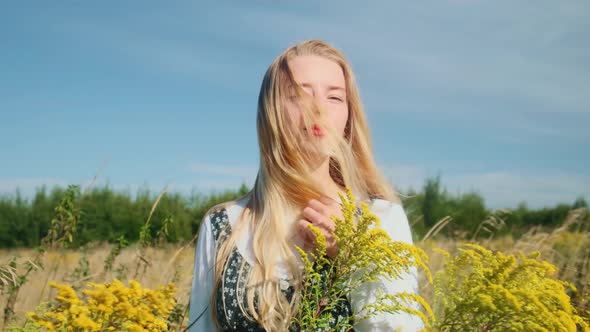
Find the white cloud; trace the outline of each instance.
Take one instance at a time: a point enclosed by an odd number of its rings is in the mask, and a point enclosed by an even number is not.
[[[229,189],[233,190],[238,189],[244,182],[249,189],[254,185],[254,178],[246,179],[233,179],[221,178],[219,179],[213,179],[196,181],[193,187],[200,191],[219,191]]]
[[[128,193],[131,198],[135,198],[138,192],[148,190],[151,196],[155,198],[159,193],[165,189],[167,193],[172,194],[178,193],[187,196],[192,194],[207,195],[213,192],[221,192],[227,190],[236,190],[244,183],[250,188],[254,183],[254,179],[243,178],[222,176],[205,176],[190,180],[153,181],[141,183],[120,183],[112,184],[105,180],[100,180],[95,183],[93,187],[103,187],[108,184],[109,188],[117,192]]]
[[[188,166],[188,170],[194,173],[213,175],[218,175],[240,177],[249,177],[247,178],[255,177],[258,171],[257,167],[250,165],[239,165],[229,166],[221,164],[192,163]]]
[[[481,194],[488,208],[513,208],[523,201],[531,208],[540,208],[546,206],[554,206],[559,203],[566,203],[571,204],[580,195],[590,200],[590,176],[582,174],[570,174],[558,172],[531,174],[507,171],[497,171],[457,175],[451,174],[447,175],[441,170],[441,186],[453,195],[473,191]],[[437,175],[420,166],[395,164],[382,167],[384,174],[389,177],[394,185],[403,192],[410,187],[420,191],[427,178],[433,178]]]
[[[44,185],[49,190],[55,186],[64,187],[68,185],[67,181],[59,178],[45,177],[46,178],[41,177],[37,178],[20,178],[0,179],[0,194],[14,195],[18,189],[23,197],[33,197],[37,189]]]
[[[411,188],[417,191],[421,190],[425,180],[429,175],[425,168],[411,165],[395,164],[387,164],[380,167],[383,173],[396,188],[402,192]]]
[[[558,203],[573,203],[576,198],[581,195],[590,198],[590,176],[578,174],[553,173],[545,174],[522,174],[511,172],[489,172],[491,173],[461,175],[457,176],[448,176],[444,182],[449,186],[466,191],[473,189],[478,191],[484,196],[490,207],[515,207],[519,202],[524,201],[531,207],[553,206]]]

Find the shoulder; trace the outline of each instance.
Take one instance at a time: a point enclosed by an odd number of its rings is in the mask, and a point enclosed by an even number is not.
[[[233,226],[236,222],[245,206],[247,202],[247,196],[243,196],[234,200],[219,203],[211,207],[205,214],[203,218],[203,223],[206,224],[214,230],[219,230],[227,226]]]
[[[401,241],[411,243],[413,242],[411,232],[407,215],[402,204],[382,199],[373,199],[369,210],[378,217],[382,228],[386,230],[394,241]]]
[[[402,203],[387,200],[379,198],[372,198],[369,205],[371,213],[382,214],[389,214],[394,213],[398,214],[401,213],[405,213]]]

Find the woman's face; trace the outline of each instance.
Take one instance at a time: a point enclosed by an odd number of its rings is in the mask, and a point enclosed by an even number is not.
[[[321,109],[322,115],[327,123],[336,134],[343,138],[348,116],[348,106],[344,74],[342,68],[336,63],[323,57],[311,55],[309,56],[297,56],[289,61],[289,66],[297,83],[310,97],[314,98],[318,105]],[[326,128],[312,124],[311,128],[306,128],[305,124],[302,120],[301,108],[295,103],[295,100],[290,99],[286,104],[288,115],[295,130],[301,130],[305,137],[313,137],[322,140],[326,134]]]

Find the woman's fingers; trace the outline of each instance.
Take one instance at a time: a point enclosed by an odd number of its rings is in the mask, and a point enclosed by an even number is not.
[[[325,217],[323,213],[317,210],[317,209],[310,206],[308,206],[303,209],[303,217],[312,223],[312,224],[317,225],[323,224],[325,221]]]
[[[333,221],[332,221],[326,216],[308,207],[304,211],[303,215],[305,219],[307,219],[312,224],[316,227],[320,229],[326,236],[330,236],[335,229],[335,225]]]
[[[322,203],[327,206],[331,206],[332,208],[337,207],[339,210],[340,208],[340,204],[335,200],[329,197],[325,196],[321,196],[318,200]]]
[[[314,232],[310,230],[308,226],[311,224],[308,220],[302,219],[301,219],[297,221],[297,230],[305,245],[308,246],[312,246],[315,242],[315,234]]]
[[[339,203],[331,198],[325,196],[321,196],[318,200],[311,200],[308,205],[325,216],[326,216],[329,221],[333,224],[331,217],[334,216],[338,219],[343,219],[342,211],[340,203]]]
[[[315,199],[313,199],[308,202],[308,207],[323,215],[327,213],[328,211],[329,206],[326,205],[320,201]]]
[[[315,246],[316,237],[315,233],[309,229],[309,225],[312,224],[319,229],[324,235],[326,239],[327,254],[331,257],[335,256],[337,252],[337,244],[334,237],[335,223],[330,217],[333,216],[342,219],[342,216],[340,204],[336,201],[328,197],[323,196],[317,199],[310,200],[307,206],[303,209],[302,217],[305,218],[300,220],[297,222],[298,231],[306,246]]]

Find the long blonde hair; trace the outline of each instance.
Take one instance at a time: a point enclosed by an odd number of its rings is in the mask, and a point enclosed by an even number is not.
[[[227,239],[216,247],[215,287],[211,299],[211,311],[215,322],[217,322],[216,304],[218,287],[224,287],[223,278],[229,256],[236,247],[236,240],[246,229],[253,233],[253,254],[255,262],[248,273],[244,273],[244,263],[237,278],[244,278],[246,288],[238,290],[239,307],[246,316],[256,321],[268,331],[287,330],[291,316],[296,309],[301,280],[300,265],[293,248],[294,231],[292,226],[309,200],[325,194],[310,175],[310,160],[309,145],[305,146],[299,130],[291,125],[284,106],[289,97],[295,95],[300,106],[308,111],[301,113],[305,124],[324,123],[329,127],[322,115],[322,110],[298,85],[289,66],[289,61],[295,57],[309,55],[321,56],[338,64],[344,73],[347,102],[349,113],[343,138],[329,130],[332,144],[329,154],[330,175],[334,182],[342,187],[349,186],[359,201],[366,201],[371,197],[399,202],[399,195],[378,170],[373,156],[369,130],[354,76],[348,61],[338,49],[321,40],[306,40],[289,47],[272,62],[264,76],[259,95],[256,121],[260,154],[260,166],[253,188],[245,197],[247,202],[238,222]],[[286,262],[296,294],[289,303],[280,290],[276,268],[280,261]],[[246,294],[247,310],[242,304],[241,297]],[[256,311],[254,304],[256,298]]]

